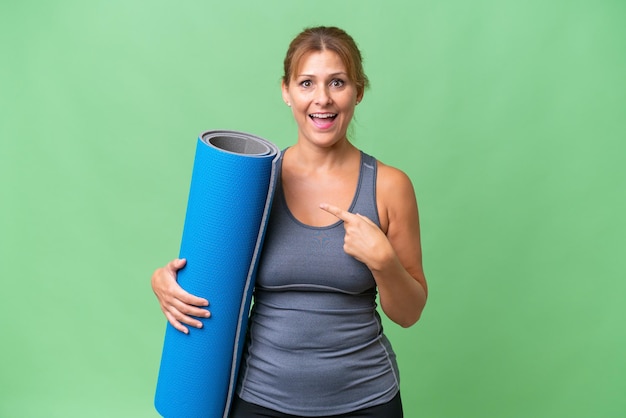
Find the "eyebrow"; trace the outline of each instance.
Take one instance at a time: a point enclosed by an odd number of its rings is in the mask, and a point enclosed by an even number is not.
[[[337,72],[335,73],[329,74],[329,77],[343,76],[347,76],[347,73],[345,72]],[[309,77],[313,78],[316,77],[315,75],[311,74],[298,74],[297,77]]]

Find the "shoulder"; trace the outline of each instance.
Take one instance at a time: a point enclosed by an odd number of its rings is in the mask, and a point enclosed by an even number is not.
[[[378,161],[377,165],[376,198],[381,222],[381,226],[386,233],[390,224],[407,221],[415,215],[417,215],[417,204],[413,185],[411,180],[405,172],[397,168]]]
[[[392,166],[383,163],[378,160],[377,167],[377,188],[381,188],[380,192],[401,191],[409,191],[413,192],[413,186],[411,181],[407,174],[401,170]]]
[[[398,168],[388,165],[382,162],[375,157],[364,152],[359,151],[365,156],[366,160],[376,164],[377,178],[376,182],[377,184],[377,193],[383,192],[402,191],[413,191],[413,186],[411,181],[407,174]]]

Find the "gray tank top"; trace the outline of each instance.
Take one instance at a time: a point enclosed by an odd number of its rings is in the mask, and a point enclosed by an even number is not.
[[[395,396],[399,389],[399,378],[395,355],[389,342],[383,333],[381,319],[376,309],[376,283],[367,266],[343,252],[344,230],[342,221],[326,227],[311,227],[300,222],[289,212],[279,180],[260,258],[246,345],[239,374],[238,395],[246,401],[289,414],[305,416],[336,415],[388,402]],[[375,192],[376,178],[376,159],[361,152],[361,165],[357,189],[349,211],[367,216],[380,226]]]

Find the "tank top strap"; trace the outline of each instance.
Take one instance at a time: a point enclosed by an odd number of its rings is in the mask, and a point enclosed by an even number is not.
[[[361,157],[360,168],[357,188],[351,205],[349,211],[353,213],[358,213],[367,217],[380,227],[380,223],[376,198],[377,164],[376,158],[360,150]],[[279,206],[288,213],[290,213],[286,205],[283,193],[282,181],[278,181],[275,192],[281,196],[278,200],[278,204],[274,202],[274,206]],[[281,174],[284,153],[284,149],[277,163],[277,172]]]
[[[375,158],[361,151],[361,161],[359,179],[354,201],[350,211],[354,213],[358,213],[367,217],[380,227],[380,223],[376,199],[377,162]]]

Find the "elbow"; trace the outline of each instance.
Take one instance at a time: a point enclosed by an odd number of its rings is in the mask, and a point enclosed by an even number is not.
[[[421,311],[415,315],[408,317],[400,319],[402,320],[397,321],[395,322],[403,328],[409,328],[418,322],[421,316]]]
[[[381,299],[381,306],[383,311],[390,320],[403,328],[409,328],[418,322],[422,315],[424,309],[425,301],[418,304],[410,304],[413,306],[408,306],[403,309],[398,309],[397,306],[387,304],[385,301]]]
[[[401,326],[402,328],[407,329],[414,325],[417,321],[407,321],[403,322],[398,322],[397,324]]]
[[[380,300],[382,309],[390,320],[403,328],[409,328],[418,322],[422,315],[422,313],[426,304],[427,294],[425,286],[416,286],[412,289],[418,289],[407,298],[397,298],[393,301],[381,293],[381,298]]]
[[[395,323],[403,328],[409,328],[418,322],[421,317],[422,312],[423,308],[412,312],[405,312],[400,316],[396,311],[396,315],[391,314],[386,312],[388,317]]]
[[[412,307],[414,308],[405,311],[404,315],[400,316],[397,321],[394,321],[403,328],[408,328],[416,324],[420,319],[424,310],[427,296],[424,291],[424,296],[419,300],[421,301]]]

